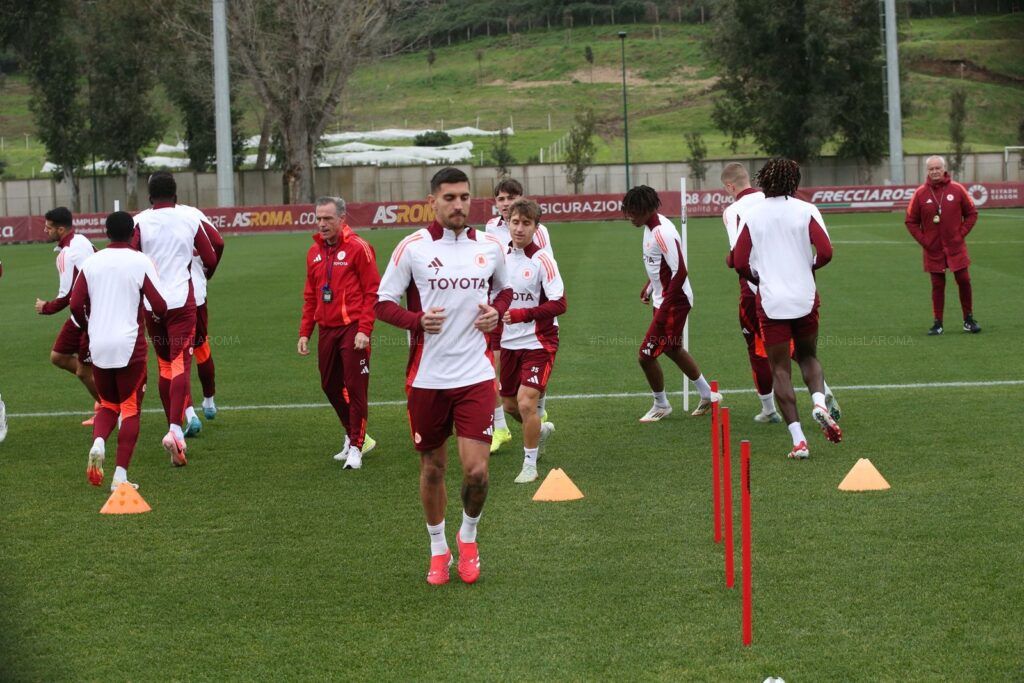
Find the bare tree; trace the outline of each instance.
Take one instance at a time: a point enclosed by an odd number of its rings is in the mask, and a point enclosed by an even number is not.
[[[568,182],[573,185],[574,193],[578,194],[587,176],[587,171],[592,164],[596,149],[593,138],[597,122],[593,111],[589,109],[577,111],[574,122],[568,133],[568,141],[565,153],[566,157],[565,170]]]
[[[332,119],[344,93],[347,82],[357,66],[373,57],[383,42],[379,37],[397,8],[400,0],[233,0],[229,5],[229,21],[234,47],[259,100],[277,125],[282,141],[284,185],[287,190],[286,201],[313,201],[315,154],[320,137]]]

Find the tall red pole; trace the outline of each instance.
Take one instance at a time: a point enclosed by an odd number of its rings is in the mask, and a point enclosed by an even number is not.
[[[725,581],[727,589],[734,587],[733,520],[731,482],[730,414],[729,407],[723,407],[719,410],[722,429],[721,454],[722,495],[723,499],[724,529]]]
[[[741,493],[742,561],[742,638],[744,646],[749,646],[752,642],[752,545],[751,516],[750,467],[750,442],[744,439],[741,443]]]
[[[711,415],[711,452],[713,484],[714,543],[722,543],[721,513],[719,457],[719,439],[720,435],[719,426],[719,403],[712,403]],[[718,382],[713,380],[710,384],[713,392],[718,390]]]

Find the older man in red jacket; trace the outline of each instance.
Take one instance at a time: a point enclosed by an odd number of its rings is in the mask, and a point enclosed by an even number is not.
[[[307,274],[297,350],[300,355],[309,355],[309,339],[315,326],[319,325],[318,356],[322,388],[346,430],[345,446],[333,459],[344,460],[346,469],[360,469],[363,456],[376,445],[367,433],[370,339],[375,319],[374,309],[380,279],[373,248],[345,223],[346,204],[340,197],[323,197],[315,201],[315,213],[318,229],[307,255]]]
[[[934,323],[928,332],[929,336],[943,334],[943,314],[945,295],[946,268],[953,271],[958,287],[963,316],[963,331],[977,334],[981,329],[973,317],[972,291],[968,268],[970,264],[965,239],[977,221],[977,211],[969,194],[964,186],[952,180],[946,169],[945,161],[940,155],[927,158],[927,181],[917,189],[908,207],[905,222],[908,231],[923,248],[924,270],[931,274]]]

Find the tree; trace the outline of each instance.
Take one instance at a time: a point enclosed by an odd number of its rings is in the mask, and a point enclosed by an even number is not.
[[[379,38],[389,19],[397,10],[398,0],[234,0],[228,4],[232,43],[258,99],[274,121],[283,142],[283,171],[287,202],[313,200],[313,177],[316,148],[327,125],[333,119],[350,77],[357,66],[371,58],[383,44]]]
[[[951,144],[949,164],[949,171],[951,175],[958,176],[964,169],[965,156],[969,149],[965,144],[965,124],[967,116],[966,105],[967,94],[963,88],[957,87],[951,92],[950,101],[950,138]]]
[[[427,50],[426,57],[428,68],[428,75],[431,85],[433,82],[432,67],[436,60],[436,53],[432,48]]]
[[[482,82],[482,62],[485,54],[483,49],[477,49],[475,55],[478,66],[478,84]]]
[[[843,3],[816,3],[809,0],[724,0],[719,7],[704,47],[722,73],[713,114],[714,123],[735,140],[750,136],[769,154],[785,156],[801,162],[816,156],[827,141],[838,138],[843,154],[866,160],[879,159],[885,147],[885,119],[881,112],[881,70],[877,5],[869,0],[849,0]]]
[[[494,164],[497,168],[499,177],[504,177],[510,174],[508,167],[517,163],[515,158],[509,149],[509,137],[505,129],[502,129],[492,145],[491,158]]]
[[[706,162],[707,154],[707,147],[703,140],[702,134],[698,132],[690,132],[685,135],[686,142],[689,153],[689,157],[687,161],[692,177],[698,181],[697,190],[701,187],[703,182],[706,178],[708,167]]]
[[[586,178],[588,168],[592,165],[596,147],[592,139],[596,126],[596,120],[593,110],[585,109],[577,112],[572,126],[568,132],[568,139],[565,152],[566,158],[565,170],[568,182],[574,186],[574,193],[578,193]]]
[[[587,45],[584,51],[584,56],[589,66],[590,76],[590,81],[593,85],[593,76],[594,54],[591,47]]]

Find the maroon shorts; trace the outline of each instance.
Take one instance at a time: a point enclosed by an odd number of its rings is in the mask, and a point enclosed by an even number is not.
[[[208,318],[207,303],[196,306],[196,319],[193,345],[196,349],[201,346],[206,342],[208,334]]]
[[[120,414],[124,419],[137,414],[141,411],[142,399],[146,388],[147,370],[147,364],[145,358],[121,368],[105,369],[94,367],[93,372],[94,381],[103,406]]]
[[[505,349],[501,350],[499,394],[504,397],[516,396],[521,385],[525,386],[544,392],[554,363],[555,353],[544,349],[522,349],[512,350]]]
[[[450,436],[454,425],[457,436],[490,443],[492,439],[495,398],[495,386],[492,379],[468,386],[446,389],[426,389],[410,387],[408,391],[408,413],[414,446],[417,451],[426,452],[442,446]]]
[[[196,307],[194,303],[190,302],[184,306],[167,310],[166,314],[157,322],[151,312],[147,311],[145,315],[146,327],[159,360],[170,362],[176,360],[183,354],[191,354],[196,326]]]
[[[89,349],[89,341],[87,332],[75,325],[69,317],[62,326],[52,348],[53,352],[65,355],[77,355],[80,360],[85,363],[91,363],[91,357]]]
[[[765,346],[769,347],[781,344],[789,344],[792,340],[816,336],[818,332],[819,322],[819,304],[817,298],[810,313],[796,319],[773,319],[768,317],[759,303],[758,312],[761,331]]]
[[[691,308],[688,304],[683,306],[679,306],[669,310],[666,321],[664,326],[659,326],[652,320],[639,351],[641,357],[657,358],[667,349],[677,349],[682,347],[682,333]],[[654,316],[657,317],[659,309],[654,309]]]

